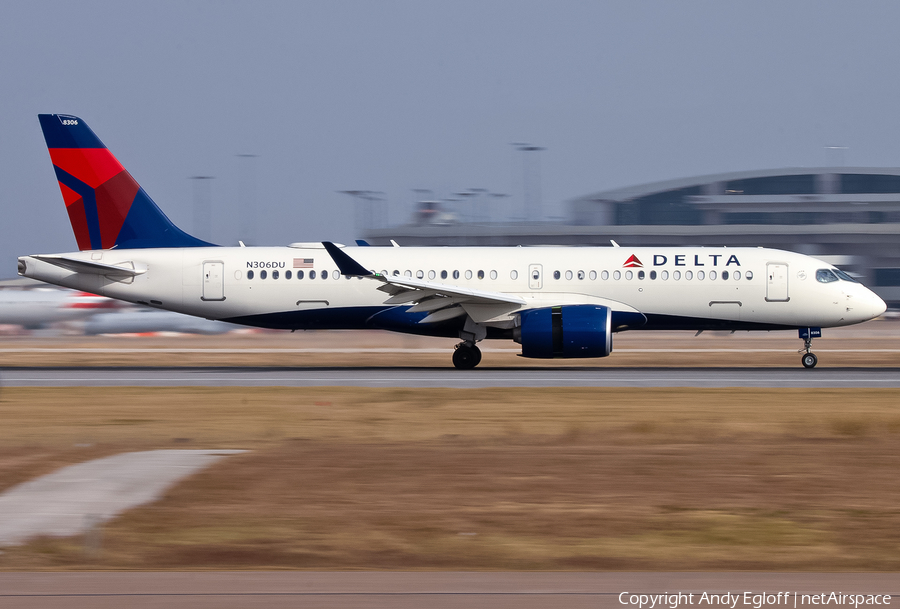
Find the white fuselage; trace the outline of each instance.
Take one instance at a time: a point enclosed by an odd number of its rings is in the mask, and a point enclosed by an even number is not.
[[[790,252],[760,248],[572,247],[361,247],[343,249],[363,266],[377,273],[406,275],[435,283],[515,296],[527,302],[499,312],[495,309],[478,316],[477,307],[468,312],[474,321],[495,329],[515,327],[518,310],[573,304],[595,304],[609,307],[614,312],[633,315],[630,321],[613,328],[756,329],[845,326],[877,317],[886,309],[883,301],[861,284],[845,280],[817,281],[817,271],[834,267],[815,258]],[[408,310],[409,305],[389,306],[378,281],[341,276],[329,254],[320,247],[204,247],[173,249],[132,249],[74,252],[64,257],[132,268],[146,272],[126,279],[67,270],[29,256],[20,258],[20,274],[46,282],[200,317],[278,328],[375,327],[429,334],[428,323],[393,327],[368,322],[373,315],[387,309]],[[634,323],[642,315],[647,323]]]

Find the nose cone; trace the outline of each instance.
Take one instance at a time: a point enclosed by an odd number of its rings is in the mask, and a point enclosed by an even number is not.
[[[886,312],[887,308],[886,304],[877,294],[871,293],[870,301],[871,309],[871,315],[870,319],[876,318]]]

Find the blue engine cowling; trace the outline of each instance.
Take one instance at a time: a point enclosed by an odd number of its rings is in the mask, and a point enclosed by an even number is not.
[[[608,307],[593,305],[568,305],[525,311],[520,314],[520,324],[515,333],[515,340],[522,345],[522,356],[532,358],[583,358],[608,356],[612,349],[611,312]]]

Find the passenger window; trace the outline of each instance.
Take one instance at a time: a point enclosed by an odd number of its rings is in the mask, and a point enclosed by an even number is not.
[[[745,276],[746,280],[752,280],[753,278],[753,272],[748,270],[748,271],[745,272]]]
[[[639,272],[638,270],[638,275],[637,275],[639,280],[643,280],[645,277],[645,271],[641,270]]]
[[[657,277],[657,272],[654,270],[650,272],[649,276],[651,280],[655,280]]]
[[[405,270],[404,272],[404,276],[408,277],[412,277],[412,271],[410,270]]]
[[[424,277],[424,272],[421,270],[417,270],[416,274],[416,278],[421,279],[425,278]]]
[[[460,275],[459,271],[458,270],[454,270],[452,274],[453,279],[459,279]]]
[[[285,272],[285,276],[286,280],[290,280],[292,277],[292,271],[290,270],[288,270]]]
[[[260,273],[260,278],[264,280],[265,279],[267,278],[267,272],[266,270],[262,270]]]
[[[726,269],[725,271],[722,271],[721,276],[723,280],[727,280],[729,277],[729,273]]]
[[[818,282],[824,283],[828,283],[838,281],[838,277],[830,270],[826,269],[820,269],[816,271],[816,278]]]
[[[447,279],[448,275],[448,274],[446,270],[442,270],[440,275],[441,277],[441,279]]]
[[[603,270],[601,273],[601,278],[604,282],[605,281],[609,279],[609,273],[607,270]]]
[[[590,270],[589,277],[591,281],[596,280],[597,276],[597,275],[596,271],[592,270],[591,272]]]
[[[697,275],[698,280],[703,280],[705,279],[705,275],[704,271],[699,271],[698,270]]]
[[[553,274],[553,278],[558,281],[561,277],[560,271],[556,270]]]
[[[716,271],[713,270],[709,272],[709,276],[710,280],[714,280],[717,278],[717,274]]]
[[[382,270],[381,273],[382,276],[388,276],[388,271],[386,270]]]
[[[279,271],[277,270],[273,270],[272,275],[273,280],[277,280],[279,277]]]
[[[392,273],[393,276],[398,276],[400,275],[400,271],[395,269]]]
[[[435,279],[436,275],[435,271],[431,270],[428,272],[428,276],[429,280],[431,280]]]
[[[492,270],[491,272],[490,270],[490,277],[492,280],[496,280],[498,275],[496,270]]]
[[[330,273],[326,270],[321,272],[321,277],[323,280],[328,278],[329,274]]]
[[[315,279],[316,277],[316,272],[315,270],[311,270],[309,273],[309,278],[311,279]]]
[[[664,280],[668,280],[669,276],[669,272],[666,270],[665,270],[661,272],[661,279]]]
[[[613,276],[614,280],[619,280],[621,277],[621,273],[619,270],[615,270],[617,271],[614,271]]]
[[[680,280],[681,276],[681,272],[677,270],[673,272],[673,280]]]
[[[483,270],[478,270],[477,274],[477,278],[480,280],[483,280],[485,275]]]
[[[252,270],[248,270],[247,273],[247,278],[248,280],[252,280],[254,277],[254,271]]]
[[[736,280],[740,280],[741,276],[741,275],[740,271],[734,271],[733,274],[733,279]]]
[[[297,276],[298,280],[302,280],[304,277],[304,271],[300,270],[298,271],[297,272]]]
[[[469,280],[472,278],[472,271],[470,270],[466,270],[465,273],[465,277],[468,281]]]
[[[631,280],[633,277],[633,272],[630,270],[629,270],[625,272],[625,279],[627,280]]]
[[[565,276],[567,280],[571,280],[573,276],[572,271],[566,271]]]
[[[516,280],[518,275],[516,270],[512,270],[510,273],[510,277],[512,280]]]
[[[686,270],[684,275],[686,280],[691,280],[693,277],[693,272],[689,270],[687,272]],[[701,278],[702,280],[702,277],[698,277]]]

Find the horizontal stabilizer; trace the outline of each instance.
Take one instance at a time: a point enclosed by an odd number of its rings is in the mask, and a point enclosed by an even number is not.
[[[130,267],[114,265],[110,265],[97,262],[70,258],[64,256],[50,255],[33,255],[32,257],[42,261],[77,273],[81,273],[101,275],[111,277],[133,277],[145,273],[147,269],[135,269],[132,262]]]

